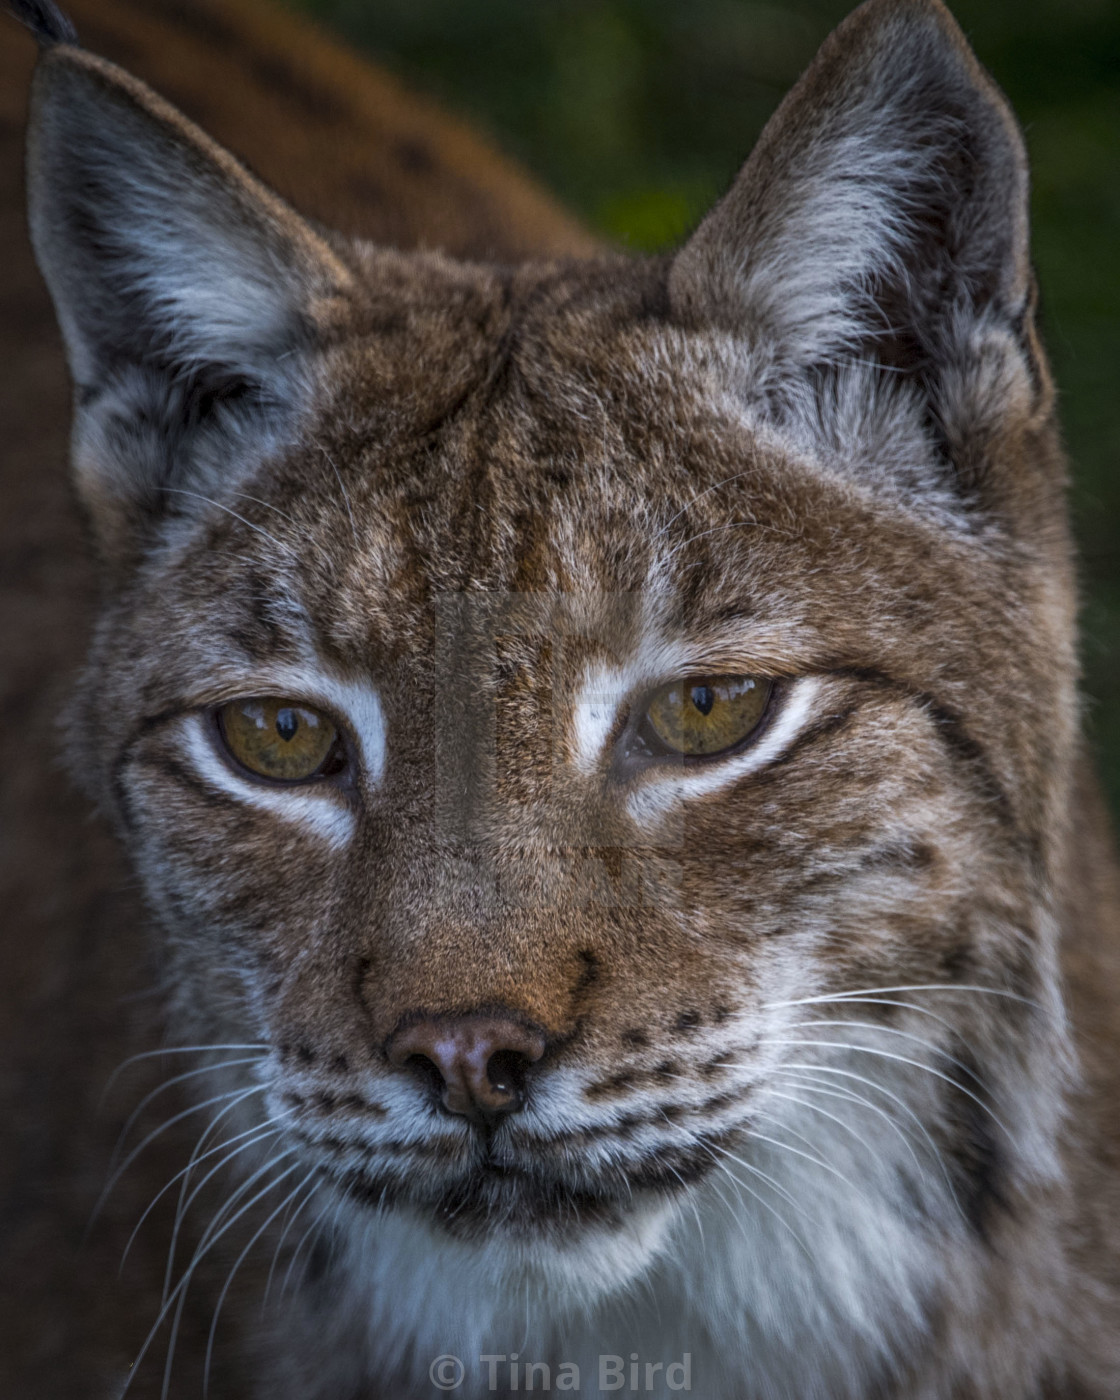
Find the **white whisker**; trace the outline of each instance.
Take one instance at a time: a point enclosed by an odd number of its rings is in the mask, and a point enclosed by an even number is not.
[[[122,1272],[133,1244],[143,1224],[158,1203],[177,1181],[191,1173],[195,1165],[218,1153],[229,1150],[229,1154],[217,1165],[220,1170],[243,1151],[279,1131],[279,1129],[255,1126],[238,1134],[234,1138],[225,1140],[191,1161],[172,1176],[152,1199],[139,1218],[131,1233],[122,1255],[118,1273]],[[240,1147],[232,1150],[234,1143],[253,1134],[257,1135]]]
[[[901,1097],[877,1082],[854,1071],[812,1063],[787,1062],[780,1067],[783,1073],[796,1072],[804,1079],[822,1074],[853,1080],[882,1095],[899,1107],[915,1124],[940,1165],[947,1181],[951,1183],[938,1146],[918,1114]],[[821,1083],[818,1077],[814,1082]]]
[[[846,996],[842,997],[822,997],[813,1005],[864,1005],[893,1007],[909,1011],[927,1018],[939,1024],[960,1038],[967,1048],[971,1049],[953,1022],[928,1008],[913,1002],[885,997],[869,996]]]
[[[167,1079],[145,1096],[134,1109],[121,1129],[113,1155],[114,1161],[138,1118],[149,1103],[172,1086],[203,1074],[259,1062],[260,1056],[238,1058],[211,1065],[200,1066]]]
[[[687,503],[671,517],[661,529],[655,534],[654,539],[662,538],[676,521],[686,514],[698,501],[722,488],[748,476],[758,476],[757,468],[751,468],[739,472],[716,483],[693,495]]]
[[[166,494],[179,494],[197,499],[225,513],[268,540],[279,549],[298,561],[300,557],[299,552],[292,546],[280,540],[262,527],[255,524],[224,504],[202,493],[182,488],[164,486],[160,489]]]
[[[747,1129],[747,1134],[751,1139],[764,1142],[810,1162],[833,1175],[855,1194],[867,1199],[866,1194],[847,1177],[830,1163],[812,1152],[807,1152],[752,1129]],[[784,1124],[780,1125],[794,1136],[801,1136]]]
[[[185,1214],[198,1192],[214,1175],[213,1171],[209,1172],[195,1191],[188,1196],[193,1168],[201,1160],[200,1154],[207,1139],[225,1117],[236,1109],[242,1099],[236,1099],[217,1112],[201,1133],[190,1155],[180,1189],[167,1257],[161,1303],[166,1302],[171,1285],[175,1253],[179,1230]],[[249,1134],[288,1115],[284,1113],[270,1119],[264,1124],[257,1124],[247,1130]]]
[[[336,1220],[346,1199],[342,1198],[336,1202],[329,1199],[298,1241],[285,1273],[280,1289],[280,1297],[283,1298],[287,1292],[295,1264],[306,1242],[311,1238],[333,1203],[335,1207],[335,1216]]]
[[[900,1126],[884,1109],[862,1096],[850,1091],[813,1084],[807,1076],[790,1075],[794,1086],[805,1092],[833,1098],[859,1106],[879,1116],[892,1128],[908,1152],[916,1168],[924,1174],[925,1169],[915,1150],[912,1142]],[[772,1096],[789,1100],[834,1121],[851,1134],[862,1144],[867,1140],[849,1123],[819,1106],[778,1090],[771,1088],[767,1092]]]
[[[914,984],[856,989],[790,1000],[767,1003],[762,1009],[766,1010],[839,1001],[862,996],[880,994],[897,994],[911,992],[974,993],[1007,998],[1041,1010],[1040,1003],[1007,990],[979,985],[939,983],[935,984]]]
[[[750,528],[785,539],[795,538],[790,532],[752,518],[747,518],[724,522],[692,535],[675,545],[667,554],[666,561],[671,560],[690,544],[724,531],[740,528]]]
[[[699,1236],[703,1245],[704,1239],[704,1230],[698,1207],[679,1172],[666,1162],[668,1169],[680,1183],[686,1200],[692,1209],[697,1225]],[[620,1167],[619,1173],[626,1184],[632,1200],[633,1196],[631,1184]]]
[[[812,1260],[813,1256],[808,1246],[798,1233],[778,1211],[747,1183],[736,1175],[723,1163],[722,1168],[739,1189],[744,1191],[766,1210],[791,1235],[808,1259]],[[726,1149],[713,1144],[711,1150],[717,1151],[746,1168],[754,1174],[765,1178],[765,1174],[759,1172],[750,1164],[745,1162]],[[796,1208],[803,1213],[800,1208],[794,1203]]]
[[[350,499],[342,477],[333,459],[324,448],[319,448],[330,465],[337,481],[345,504],[355,546],[360,548],[358,534]]]
[[[275,1155],[247,1176],[230,1194],[214,1214],[202,1237],[199,1248],[205,1246],[208,1237],[220,1224],[242,1197],[265,1175],[280,1161],[293,1154],[298,1149],[290,1147],[284,1151]],[[217,1167],[212,1169],[202,1181],[192,1191],[185,1204],[184,1215],[206,1184],[221,1168]],[[176,1222],[172,1237],[170,1248],[174,1249],[183,1218],[178,1218]]]
[[[273,503],[244,491],[230,491],[231,495],[236,498],[251,501],[272,511],[299,529],[299,523],[289,514]]]
[[[816,1018],[806,1021],[795,1021],[787,1024],[786,1029],[808,1028],[827,1026],[833,1028],[869,1030],[874,1033],[893,1035],[915,1043],[955,1066],[975,1082],[981,1090],[987,1091],[987,1087],[979,1076],[972,1068],[929,1040],[912,1032],[878,1023],[845,1019]]]
[[[95,1203],[86,1232],[87,1236],[113,1188],[135,1160],[153,1140],[182,1120],[215,1104],[224,1102],[238,1095],[245,1097],[264,1091],[265,1086],[257,1086],[250,1089],[236,1089],[213,1097],[179,1112],[148,1134],[129,1155],[111,1177]]]
[[[1010,1132],[992,1108],[966,1087],[950,1076],[921,1061],[877,1048],[845,1042],[824,1041],[805,1038],[772,1038],[767,1041],[772,1045],[792,1045],[835,1049],[867,1054],[915,1068],[943,1081],[976,1104],[1011,1138]]]
[[[769,1186],[796,1211],[807,1219],[809,1218],[803,1207],[789,1191],[775,1178],[771,1176],[756,1165],[738,1156],[725,1147],[717,1147],[718,1151],[748,1171]],[[699,1144],[703,1147],[711,1153],[711,1149],[705,1144]]]
[[[128,1376],[119,1396],[121,1400],[131,1387],[141,1364],[173,1304],[177,1303],[175,1320],[166,1364],[161,1400],[168,1400],[171,1370],[178,1324],[181,1317],[181,1302],[197,1264],[256,1202],[299,1168],[294,1164],[255,1196],[218,1230],[211,1229],[198,1247],[191,1261],[166,1303],[162,1306],[129,1370]],[[273,1161],[272,1165],[276,1165],[296,1149],[292,1149]]]
[[[271,1293],[273,1281],[282,1248],[293,1226],[305,1208],[315,1196],[314,1186],[308,1192],[295,1211],[291,1213],[285,1222],[274,1249],[262,1296],[261,1307],[262,1316],[264,1314]]]
[[[318,1167],[312,1167],[305,1177],[276,1209],[272,1211],[246,1244],[229,1271],[216,1303],[211,1323],[205,1355],[203,1382],[203,1394],[204,1400],[209,1396],[209,1379],[211,1370],[213,1350],[217,1327],[223,1304],[238,1271],[253,1246],[272,1222],[298,1195],[317,1173]]]
[[[191,1053],[207,1053],[217,1051],[242,1051],[255,1050],[263,1053],[271,1048],[268,1044],[226,1044],[179,1046],[169,1047],[138,1053],[127,1058],[112,1072],[101,1094],[99,1106],[103,1106],[105,1100],[119,1076],[129,1067],[138,1062],[167,1055]]]

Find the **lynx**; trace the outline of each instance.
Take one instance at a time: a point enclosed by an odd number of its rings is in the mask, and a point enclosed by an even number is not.
[[[162,1045],[162,1075],[125,1128],[172,1086],[194,1097],[121,1153],[93,1238],[160,1235],[162,1277],[124,1276],[131,1307],[87,1394],[235,1395],[306,1400],[523,1392],[702,1394],[709,1400],[1106,1400],[1120,1390],[1116,1252],[1117,883],[1105,820],[1079,737],[1074,579],[1053,389],[1035,327],[1024,146],[1012,114],[939,0],[868,0],[841,25],[779,108],[729,191],[675,254],[639,261],[609,252],[465,259],[332,231],[304,218],[150,88],[83,48],[47,0],[20,2],[43,46],[33,85],[27,172],[32,244],[58,315],[73,385],[72,469],[103,580],[89,660],[63,721],[68,769],[116,828],[149,905]],[[156,1154],[151,1218],[113,1193]],[[109,1021],[150,1002],[102,1008]]]

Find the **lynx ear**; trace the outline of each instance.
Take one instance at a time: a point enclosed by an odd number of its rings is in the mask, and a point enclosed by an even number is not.
[[[723,326],[762,350],[776,365],[775,381],[800,369],[870,361],[929,381],[942,367],[960,360],[962,345],[983,336],[1010,337],[1028,377],[1034,372],[1030,322],[1032,283],[1028,258],[1027,166],[1023,142],[1006,102],[971,53],[957,25],[939,0],[868,0],[836,30],[772,119],[730,191],[705,219],[673,263],[669,290],[678,313],[688,321]]]
[[[110,556],[134,550],[143,524],[165,509],[182,509],[186,490],[207,494],[238,467],[251,465],[292,431],[306,393],[307,350],[349,281],[347,271],[326,243],[231,157],[142,84],[112,65],[64,44],[46,49],[35,76],[28,152],[30,221],[36,255],[55,303],[75,387],[74,461],[80,493],[89,507],[103,548]]]

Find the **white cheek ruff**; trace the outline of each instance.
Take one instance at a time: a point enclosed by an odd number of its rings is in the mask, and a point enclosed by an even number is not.
[[[812,717],[822,686],[820,678],[808,675],[790,684],[780,709],[759,740],[737,755],[700,766],[667,765],[663,770],[652,764],[643,775],[640,787],[627,799],[627,810],[634,821],[643,824],[656,822],[674,809],[680,802],[712,793],[773,762],[794,742]]]
[[[208,721],[203,715],[193,714],[186,719],[184,730],[186,756],[206,786],[219,790],[235,799],[303,828],[334,847],[344,846],[352,836],[356,816],[338,790],[325,785],[302,787],[271,787],[240,776],[217,752],[213,737],[207,732]]]

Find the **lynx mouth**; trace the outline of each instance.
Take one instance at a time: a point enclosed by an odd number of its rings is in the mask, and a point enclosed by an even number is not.
[[[326,1168],[335,1185],[357,1204],[378,1212],[401,1206],[417,1211],[457,1238],[484,1238],[499,1233],[545,1235],[561,1240],[591,1229],[622,1229],[639,1204],[656,1196],[668,1200],[681,1195],[708,1175],[719,1160],[715,1136],[711,1140],[617,1164],[609,1172],[569,1174],[501,1163],[490,1157],[445,1183],[418,1184],[395,1174],[375,1174]]]

